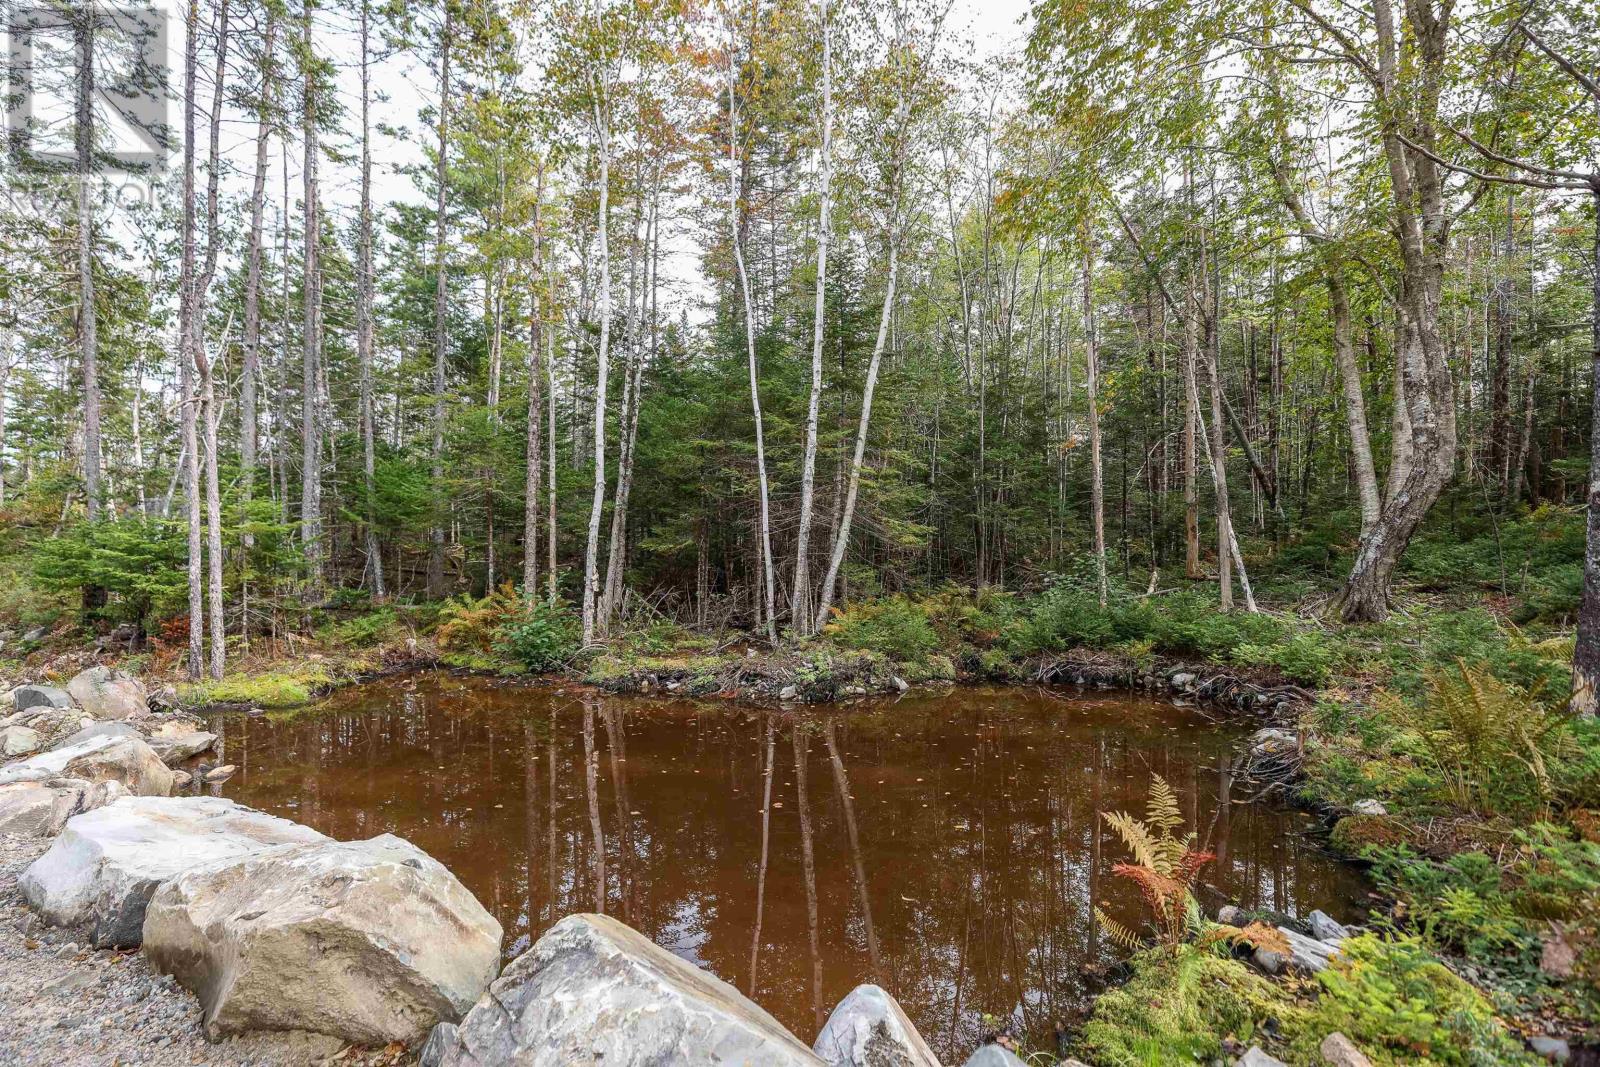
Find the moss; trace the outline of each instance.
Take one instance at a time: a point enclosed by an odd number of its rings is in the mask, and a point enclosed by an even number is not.
[[[1346,940],[1329,968],[1317,974],[1318,996],[1310,1012],[1293,1017],[1290,1027],[1295,1062],[1318,1062],[1316,1048],[1326,1033],[1343,1032],[1379,1067],[1425,1064],[1447,1067],[1475,1067],[1479,1064],[1514,1065],[1538,1062],[1521,1049],[1496,1019],[1493,1007],[1476,990],[1433,958],[1416,938],[1385,939],[1369,934]]]
[[[1081,1051],[1090,1061],[1110,1067],[1204,1062],[1222,1055],[1222,1038],[1230,1035],[1247,1044],[1256,1039],[1269,1018],[1281,1026],[1291,1025],[1304,1014],[1281,988],[1231,959],[1187,946],[1175,952],[1153,949],[1132,958],[1133,976],[1127,984],[1100,997],[1081,1035]]]
[[[324,663],[312,662],[297,667],[251,674],[235,675],[186,687],[179,692],[180,701],[185,704],[237,704],[268,708],[281,708],[305,703],[334,682],[334,675]]]
[[[1404,824],[1392,818],[1384,816],[1352,815],[1340,819],[1335,825],[1331,833],[1331,842],[1339,851],[1352,856],[1361,856],[1370,848],[1392,848],[1415,843],[1414,836]]]

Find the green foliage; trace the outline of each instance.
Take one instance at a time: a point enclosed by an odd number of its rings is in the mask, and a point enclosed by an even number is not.
[[[564,668],[581,647],[582,627],[567,603],[559,602],[553,606],[542,600],[537,600],[520,615],[501,622],[494,632],[493,650],[533,674],[547,673]]]
[[[1497,679],[1483,666],[1471,667],[1459,660],[1453,668],[1428,673],[1425,696],[1415,702],[1393,694],[1382,694],[1378,706],[1391,722],[1417,739],[1420,756],[1456,806],[1478,812],[1517,812],[1553,800],[1549,764],[1570,721],[1564,708],[1554,709],[1535,697]]]
[[[1221,1038],[1229,1034],[1248,1043],[1270,1018],[1289,1025],[1302,1014],[1281,988],[1228,958],[1190,947],[1174,952],[1155,948],[1132,958],[1133,977],[1124,985],[1099,997],[1081,1035],[1081,1052],[1089,1061],[1109,1067],[1153,1067],[1174,1064],[1208,1062],[1222,1054]]]
[[[878,600],[851,604],[841,611],[836,611],[834,618],[824,629],[824,635],[835,643],[847,648],[875,651],[901,661],[918,661],[939,647],[939,637],[922,608],[903,595]]]
[[[1485,1067],[1535,1062],[1507,1035],[1486,999],[1437,961],[1416,938],[1364,935],[1346,939],[1329,967],[1316,975],[1320,994],[1309,1014],[1296,1022],[1297,1046],[1306,1062],[1315,1062],[1315,1048],[1325,1035],[1334,1031],[1343,1032],[1379,1065],[1417,1063]]]
[[[346,647],[355,648],[369,647],[396,638],[401,630],[401,625],[393,608],[385,607],[328,625],[319,632],[320,637]]]
[[[181,604],[186,594],[186,543],[178,523],[150,518],[130,517],[114,522],[81,523],[62,532],[60,536],[38,542],[34,550],[34,578],[40,587],[52,591],[81,590],[98,586],[112,596],[103,614],[108,618],[144,625],[153,615],[163,613]]]
[[[230,675],[220,680],[198,683],[180,692],[180,699],[187,704],[235,704],[266,708],[284,708],[306,703],[322,689],[334,682],[334,675],[325,663],[311,661],[292,668],[255,674]]]
[[[436,636],[442,659],[451,665],[476,669],[493,670],[503,665],[494,647],[501,628],[519,618],[523,612],[523,605],[514,588],[508,584],[480,599],[465,595],[447,602],[439,613]]]

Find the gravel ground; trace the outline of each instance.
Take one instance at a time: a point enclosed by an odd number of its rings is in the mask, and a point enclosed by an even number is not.
[[[217,1065],[271,1067],[335,1062],[341,1064],[410,1062],[397,1048],[365,1054],[329,1037],[305,1034],[256,1033],[213,1044],[203,1037],[199,1002],[168,977],[155,974],[139,953],[91,949],[84,931],[47,926],[26,907],[17,888],[18,875],[51,844],[48,840],[0,834],[0,1020],[0,1067],[32,1067]]]

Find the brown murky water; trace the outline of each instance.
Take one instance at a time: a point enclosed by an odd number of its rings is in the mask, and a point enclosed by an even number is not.
[[[1082,996],[1084,968],[1119,956],[1093,919],[1093,901],[1128,925],[1140,917],[1136,894],[1110,871],[1127,854],[1097,811],[1142,811],[1152,772],[1172,782],[1203,845],[1218,857],[1205,871],[1204,904],[1228,899],[1300,915],[1318,906],[1340,917],[1358,916],[1366,888],[1356,872],[1313,849],[1308,816],[1242,800],[1228,769],[1241,733],[1166,704],[1122,695],[960,688],[825,711],[783,711],[511,685],[439,673],[416,675],[352,688],[286,721],[234,716],[219,720],[230,761],[241,767],[224,794],[347,840],[394,831],[448,865],[503,924],[512,956],[568,912],[604,910],[742,989],[808,1041],[833,1005],[857,983],[873,979],[892,991],[942,1057],[964,1056],[990,1027],[984,1015],[1010,1020],[1038,1038]]]

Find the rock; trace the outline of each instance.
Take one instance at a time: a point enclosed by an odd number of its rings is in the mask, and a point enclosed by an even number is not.
[[[1370,1059],[1360,1051],[1347,1036],[1339,1032],[1330,1033],[1321,1043],[1319,1050],[1324,1062],[1331,1067],[1373,1067]]]
[[[231,764],[225,764],[206,771],[203,777],[203,782],[214,783],[225,781],[236,773],[237,767]]]
[[[893,676],[890,681],[896,690],[902,693],[907,692],[911,686],[902,678],[898,676]]]
[[[1578,962],[1577,948],[1566,939],[1564,930],[1560,924],[1552,923],[1550,929],[1541,935],[1541,946],[1540,969],[1545,975],[1562,980],[1572,977],[1576,970]]]
[[[60,748],[97,737],[141,737],[139,731],[129,723],[120,721],[106,721],[102,722],[93,722],[58,741],[51,747]]]
[[[178,791],[185,789],[193,782],[193,775],[187,771],[175,770],[174,773],[174,785],[173,783],[174,795]]]
[[[1566,1063],[1571,1059],[1571,1053],[1569,1043],[1565,1040],[1558,1038],[1546,1036],[1537,1036],[1529,1039],[1528,1044],[1530,1049],[1536,1054],[1548,1060],[1558,1063]]]
[[[964,1067],[1026,1067],[1023,1061],[1012,1052],[999,1044],[989,1043],[981,1046],[966,1062]]]
[[[94,736],[74,744],[53,749],[0,769],[0,784],[19,781],[39,781],[57,777],[79,778],[94,782],[115,780],[121,782],[130,793],[141,796],[168,796],[172,787],[173,773],[141,738],[120,736]]]
[[[831,1067],[939,1067],[939,1062],[894,998],[877,985],[864,984],[857,987],[835,1007],[813,1044],[813,1052]]]
[[[1243,927],[1248,921],[1247,915],[1243,909],[1235,905],[1230,904],[1220,907],[1217,913],[1217,921],[1225,926]]]
[[[53,836],[60,833],[67,821],[74,815],[100,807],[127,794],[119,782],[93,783],[79,779],[53,779],[47,782],[22,782],[0,786],[0,832],[41,837]]]
[[[1339,923],[1326,913],[1319,910],[1313,910],[1310,914],[1307,921],[1315,939],[1325,942],[1338,942],[1353,934],[1352,928]]]
[[[147,739],[147,742],[165,763],[172,766],[212,748],[218,739],[216,734],[204,731],[188,732],[176,736],[164,735],[158,731]]]
[[[28,755],[36,751],[40,747],[41,741],[37,730],[21,725],[9,725],[0,730],[0,757],[8,758]]]
[[[39,626],[24,632],[21,639],[23,643],[34,644],[43,641],[49,634],[49,628],[44,626]]]
[[[440,1067],[447,1050],[455,1043],[458,1030],[457,1024],[448,1022],[441,1022],[434,1027],[419,1052],[418,1059],[418,1067]]]
[[[785,701],[791,701],[797,699],[798,695],[797,687],[793,685],[787,685],[782,688],[779,693],[779,699]]]
[[[68,682],[67,691],[90,716],[98,720],[116,720],[141,717],[148,714],[147,696],[144,685],[135,678],[117,672],[106,666],[94,666],[80,673]]]
[[[214,797],[125,797],[103,807],[71,818],[51,848],[25,871],[18,882],[25,900],[48,921],[63,925],[92,923],[91,939],[98,946],[138,946],[147,904],[161,882],[204,864],[233,860],[275,845],[328,840],[312,829]]]
[[[1337,951],[1337,945],[1311,938],[1280,925],[1276,929],[1288,939],[1292,952],[1287,960],[1281,954],[1257,948],[1253,958],[1258,967],[1269,974],[1278,975],[1286,967],[1306,975],[1317,973],[1327,967],[1332,957]]]
[[[1356,801],[1352,807],[1352,811],[1357,815],[1373,817],[1378,816],[1385,816],[1389,814],[1386,807],[1382,802],[1375,799],[1368,798]]]
[[[195,992],[202,1005],[207,1033],[214,1038],[248,1030],[307,1030],[366,1045],[421,1042],[437,1022],[458,1020],[479,998],[499,967],[502,928],[446,868],[406,840],[387,834],[360,842],[317,841],[256,852],[229,862],[190,867],[157,888],[143,920],[143,951],[153,966]]]
[[[1251,1046],[1246,1052],[1235,1061],[1235,1067],[1288,1067],[1282,1061],[1266,1053],[1258,1046]]]
[[[48,708],[67,709],[73,706],[71,696],[65,691],[55,687],[43,685],[24,685],[13,690],[14,708],[19,712],[34,708]]]
[[[671,1064],[675,1067],[710,1067],[721,1064],[760,1064],[766,1067],[816,1067],[821,1061],[768,1014],[728,984],[659,947],[632,929],[604,915],[574,914],[556,923],[526,952],[513,961],[466,1016],[441,1062],[442,1067],[480,1067],[515,1063],[522,1067],[566,1067],[573,1064],[642,1065]]]
[[[1170,687],[1177,690],[1187,690],[1196,682],[1196,675],[1189,672],[1177,672],[1172,675],[1170,679]]]

